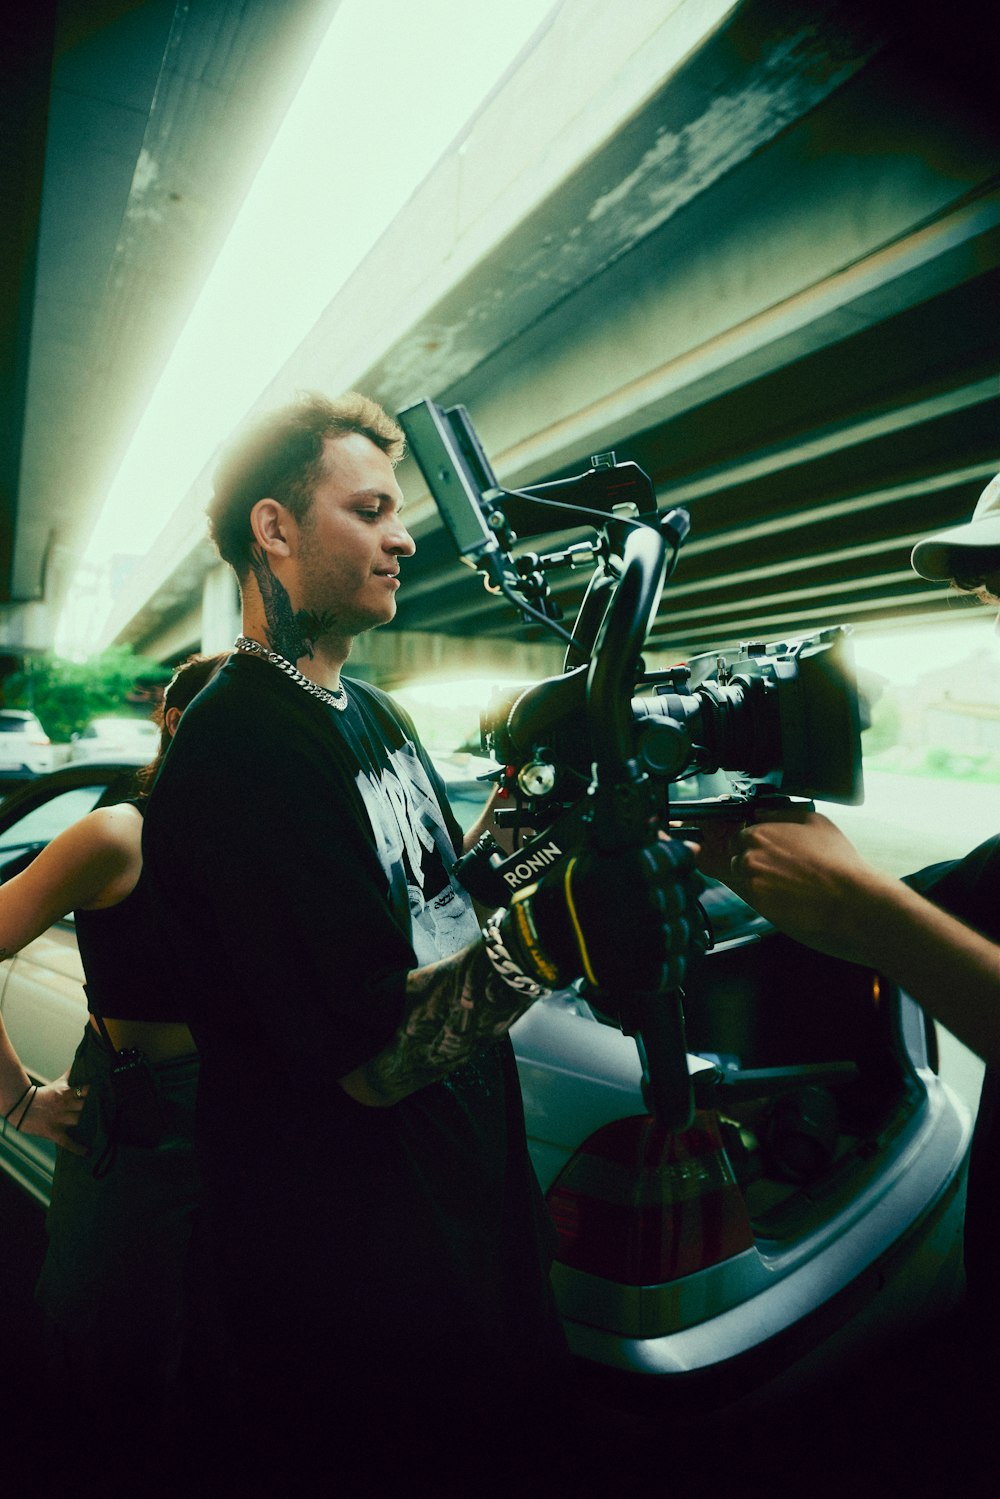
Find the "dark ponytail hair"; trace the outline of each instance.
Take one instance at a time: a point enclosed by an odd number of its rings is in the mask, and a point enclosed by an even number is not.
[[[163,694],[163,698],[153,714],[153,720],[160,729],[160,743],[154,760],[136,772],[137,795],[149,795],[161,767],[172,737],[166,722],[167,710],[175,708],[183,713],[229,657],[229,651],[215,655],[193,654],[177,667]]]

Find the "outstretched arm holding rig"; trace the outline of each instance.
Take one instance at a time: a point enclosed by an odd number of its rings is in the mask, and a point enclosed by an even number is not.
[[[900,985],[932,1016],[990,1065],[1000,1065],[1000,946],[899,881],[870,866],[829,819],[815,811],[768,816],[743,828],[715,829],[706,836],[702,868],[724,882],[765,917],[798,941],[834,956],[879,970]]]

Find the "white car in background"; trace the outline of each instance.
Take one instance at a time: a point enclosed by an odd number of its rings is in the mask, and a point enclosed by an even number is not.
[[[160,731],[150,719],[108,716],[94,719],[81,731],[73,736],[69,757],[70,763],[106,763],[139,767],[147,764],[155,758],[159,743]]]
[[[29,710],[2,709],[0,713],[0,780],[22,780],[46,773],[53,768],[53,753],[50,740],[37,716]]]

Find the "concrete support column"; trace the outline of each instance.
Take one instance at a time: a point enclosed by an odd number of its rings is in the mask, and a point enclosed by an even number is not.
[[[239,591],[233,572],[227,564],[219,563],[205,575],[202,590],[201,650],[208,655],[228,649],[239,633],[241,618]]]

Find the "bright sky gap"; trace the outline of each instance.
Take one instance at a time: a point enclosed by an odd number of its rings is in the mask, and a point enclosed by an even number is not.
[[[121,463],[80,564],[79,581],[57,630],[56,651],[81,655],[91,649],[111,603],[110,560],[145,555],[210,458],[316,323],[319,316],[506,70],[552,7],[552,0],[431,0],[403,7],[395,0],[343,0],[262,165]]]

